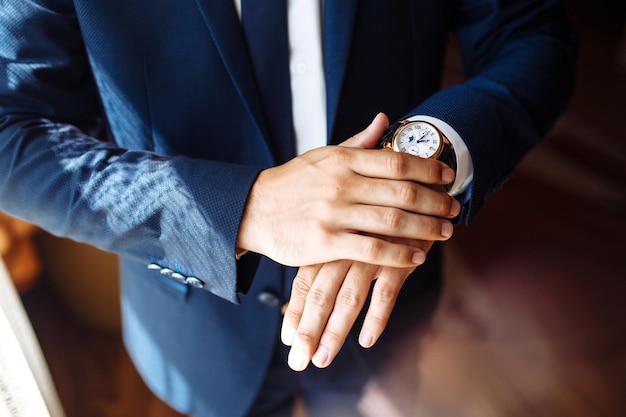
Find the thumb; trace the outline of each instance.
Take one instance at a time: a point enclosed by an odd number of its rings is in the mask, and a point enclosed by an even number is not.
[[[385,130],[389,125],[388,117],[383,113],[378,113],[368,127],[340,144],[339,146],[354,147],[356,148],[371,149],[375,148],[382,137]]]

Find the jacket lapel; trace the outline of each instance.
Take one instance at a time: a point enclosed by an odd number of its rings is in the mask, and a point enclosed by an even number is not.
[[[269,142],[267,127],[263,115],[261,103],[252,72],[252,66],[238,16],[232,0],[195,0],[198,7],[233,82],[255,123],[261,136],[265,139],[266,145],[273,149]]]
[[[260,134],[264,137],[267,145],[272,148],[268,138],[268,132],[263,115],[261,104],[254,80],[251,63],[248,55],[239,20],[232,1],[226,0],[215,1],[209,0],[195,0],[199,9],[231,77],[256,124]],[[326,81],[328,138],[330,139],[334,128],[336,114],[349,55],[356,12],[357,0],[325,0],[324,13],[324,53]]]
[[[336,115],[350,50],[358,0],[325,0],[324,23],[324,53],[326,84],[328,137],[330,141],[334,128]]]

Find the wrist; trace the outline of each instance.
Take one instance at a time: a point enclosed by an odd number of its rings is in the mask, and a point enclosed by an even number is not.
[[[238,259],[247,252],[254,252],[262,254],[266,251],[262,248],[267,248],[269,243],[267,240],[270,235],[269,231],[263,230],[264,226],[271,222],[272,211],[263,207],[268,204],[268,200],[265,196],[264,185],[269,169],[261,171],[250,190],[239,226],[239,230],[236,242],[236,259]],[[262,213],[270,213],[265,215]]]

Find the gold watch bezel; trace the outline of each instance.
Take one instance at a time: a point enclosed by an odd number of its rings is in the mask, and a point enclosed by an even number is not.
[[[451,144],[447,137],[435,126],[433,124],[423,121],[414,121],[408,120],[404,122],[397,128],[392,137],[392,140],[388,143],[391,149],[397,152],[401,152],[398,142],[398,139],[402,132],[410,126],[416,124],[424,125],[428,127],[434,131],[439,137],[439,145],[437,149],[428,159],[434,159],[438,160],[439,158]]]

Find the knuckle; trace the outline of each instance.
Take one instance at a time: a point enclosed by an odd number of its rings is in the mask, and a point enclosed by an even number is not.
[[[315,216],[311,216],[309,220],[313,229],[318,232],[322,232],[322,236],[324,236],[327,230],[327,226],[331,223],[335,215],[335,207],[332,200],[333,196],[327,193],[327,198],[323,199],[319,199],[313,203],[314,206],[313,211],[315,212]]]
[[[377,259],[380,257],[383,250],[383,242],[377,239],[369,239],[366,244],[362,245],[360,249],[361,255],[366,259],[372,260]]]
[[[436,237],[440,235],[441,233],[441,221],[437,219],[432,218],[428,218],[425,222],[423,226],[423,228],[425,236],[432,237]]]
[[[316,334],[312,331],[308,329],[301,329],[299,328],[297,332],[297,338],[300,345],[308,346],[312,346],[316,344],[317,344],[318,339],[317,334]]]
[[[299,323],[302,317],[302,312],[297,310],[291,309],[287,309],[284,316],[284,322],[287,323]]]
[[[420,193],[417,186],[412,183],[405,183],[400,186],[399,193],[400,198],[402,202],[408,205],[414,205],[418,201],[420,197]]]
[[[301,297],[306,297],[309,292],[311,288],[310,284],[305,279],[300,276],[302,275],[296,275],[293,282],[292,287],[292,296]]]
[[[403,154],[390,152],[387,158],[387,165],[390,172],[394,177],[404,177],[409,170],[409,165],[407,160]]]
[[[342,289],[337,297],[336,304],[349,309],[359,308],[361,305],[364,299],[358,292],[353,289]]]
[[[395,209],[390,208],[384,210],[383,217],[383,222],[385,227],[389,230],[395,231],[400,229],[403,225],[403,216],[400,211]]]
[[[342,333],[335,329],[330,328],[326,328],[324,332],[323,339],[323,343],[326,347],[337,346],[341,346],[347,335]]]
[[[352,153],[349,148],[338,146],[340,147],[334,147],[330,148],[332,151],[328,155],[329,162],[333,164],[341,165],[341,166],[349,164],[351,160]]]
[[[320,289],[316,289],[309,292],[307,296],[307,302],[314,306],[315,306],[321,309],[325,309],[331,306],[332,300],[327,293]]]
[[[426,169],[427,181],[430,183],[438,183],[441,175],[441,168],[436,161],[427,160]]]
[[[375,295],[380,302],[385,305],[394,304],[398,295],[399,289],[392,285],[381,283],[379,282],[376,286]]]
[[[368,328],[372,329],[372,333],[376,333],[384,329],[386,325],[388,320],[386,316],[378,314],[371,313],[367,316]]]
[[[437,200],[437,206],[436,204],[437,213],[441,215],[446,215],[451,212],[452,204],[451,198],[446,195],[440,194],[440,195]]]

